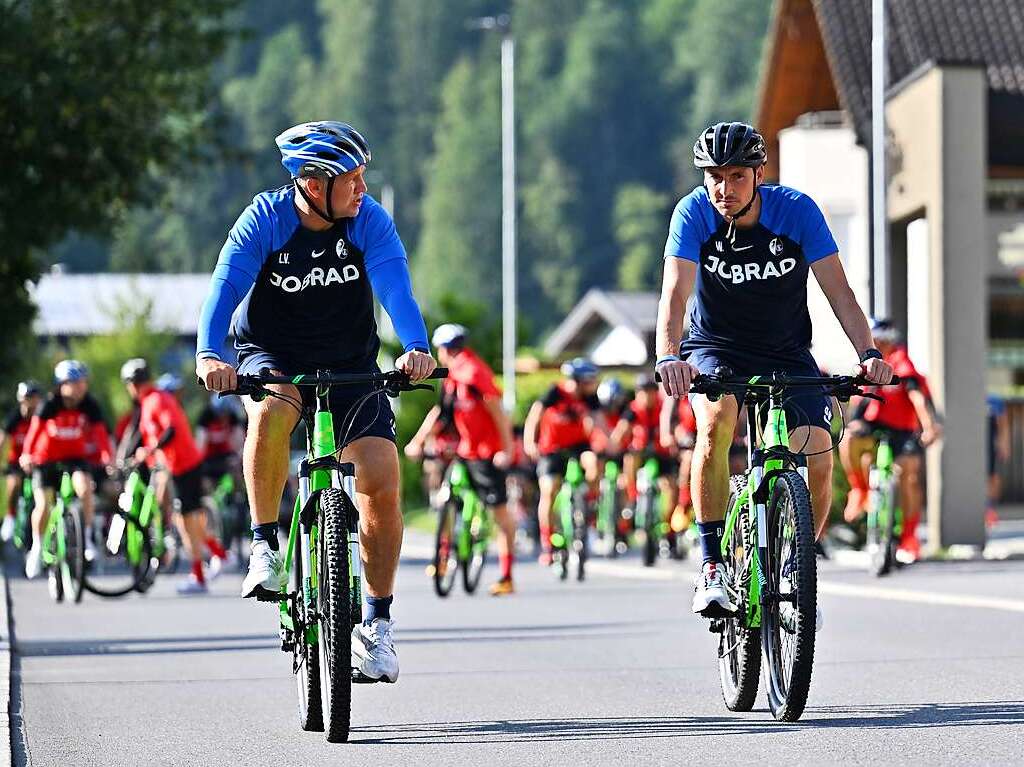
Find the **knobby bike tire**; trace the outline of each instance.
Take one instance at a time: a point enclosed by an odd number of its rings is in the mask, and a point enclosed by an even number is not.
[[[619,492],[617,487],[610,480],[602,479],[601,485],[599,522],[600,526],[599,532],[608,558],[617,558],[619,554],[618,549],[618,523],[620,511]]]
[[[754,559],[757,555],[756,546],[748,512],[745,508],[740,514],[730,541],[730,548],[725,557],[725,564],[729,580],[740,594],[737,603],[740,612],[737,617],[724,619],[719,648],[719,668],[723,697],[727,708],[732,711],[750,711],[756,699],[761,663],[761,628],[748,628],[746,624],[748,610],[747,600],[749,596],[746,579],[742,583],[738,578],[741,572],[753,573],[756,567]],[[727,509],[731,509],[746,485],[746,478],[743,474],[731,477],[731,491]]]
[[[644,541],[642,549],[642,562],[645,567],[652,567],[656,562],[658,551],[658,543],[655,531],[657,526],[654,519],[656,503],[655,493],[649,489],[638,496],[638,512],[642,514],[644,522],[643,527]]]
[[[762,642],[766,657],[765,678],[769,707],[775,719],[788,722],[797,721],[802,714],[808,697],[813,663],[815,635],[817,568],[810,495],[806,484],[798,472],[789,470],[776,477],[767,512],[768,557],[766,584],[770,592],[778,593],[786,560],[791,556],[782,549],[787,537],[792,555],[791,570],[786,580],[795,596],[792,608],[779,601],[765,602],[762,617]]]
[[[463,587],[467,594],[473,594],[479,585],[486,560],[487,538],[486,510],[480,510],[473,518],[468,521],[469,549],[469,559],[460,563]],[[464,518],[461,524],[468,524]]]
[[[97,558],[93,563],[91,571],[86,574],[84,586],[86,590],[98,596],[106,598],[115,598],[123,596],[133,591],[141,590],[157,566],[152,550],[149,536],[139,525],[135,518],[117,509],[113,515],[123,520],[125,526],[116,552],[111,553],[105,539],[97,551]],[[129,555],[127,543],[132,537],[139,543],[139,551]],[[104,577],[111,567],[122,572],[118,579]]]
[[[85,557],[85,535],[81,509],[77,503],[71,503],[64,507],[62,524],[64,525],[65,545],[65,565],[62,569],[65,578],[64,589],[65,594],[69,594],[73,602],[77,603],[81,602],[84,591],[86,562]]]
[[[294,596],[289,607],[293,626],[293,671],[295,675],[298,695],[298,711],[300,726],[305,731],[323,732],[324,728],[322,712],[320,658],[319,643],[308,641],[306,628],[310,625],[312,616],[308,614],[303,597],[304,591],[304,574],[301,550],[294,552],[291,585]],[[300,535],[296,543],[297,549],[304,545],[308,545],[308,537]]]
[[[589,554],[587,530],[586,490],[580,487],[573,495],[573,506],[572,521],[573,527],[572,546],[576,563],[576,581],[584,581],[586,564]]]
[[[461,501],[451,496],[438,510],[437,527],[435,538],[433,565],[433,582],[435,593],[443,598],[449,595],[453,587],[459,566],[458,555],[458,533],[461,523]]]
[[[324,722],[327,742],[347,742],[350,727],[352,674],[351,655],[352,616],[350,602],[348,549],[348,500],[341,489],[331,488],[323,491],[319,499],[318,564],[319,572],[318,595],[319,600],[318,613],[320,628],[319,642],[322,678],[321,682]]]
[[[869,509],[869,519],[874,518],[874,524],[868,526],[867,537],[867,546],[869,553],[869,571],[877,577],[884,576],[892,570],[895,558],[895,521],[898,486],[896,477],[890,477],[877,491],[870,494],[871,502],[876,508]]]

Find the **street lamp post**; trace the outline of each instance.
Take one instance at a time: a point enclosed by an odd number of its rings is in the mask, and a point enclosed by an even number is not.
[[[505,410],[511,414],[516,404],[515,376],[516,331],[517,319],[516,296],[516,232],[514,66],[515,43],[510,28],[510,15],[504,14],[469,20],[466,25],[473,30],[500,30],[503,36],[501,47],[501,135],[502,157],[502,338],[503,398]]]
[[[888,317],[891,311],[890,270],[887,203],[885,91],[886,85],[886,33],[885,0],[872,0],[872,113],[871,140],[873,256],[873,293],[871,302],[873,315],[877,317]]]

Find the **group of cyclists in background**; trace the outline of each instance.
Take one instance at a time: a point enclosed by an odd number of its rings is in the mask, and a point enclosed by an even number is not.
[[[656,544],[663,555],[682,559],[696,539],[689,475],[697,428],[689,399],[664,397],[654,376],[644,371],[627,383],[615,374],[602,377],[599,367],[586,358],[576,358],[561,364],[561,377],[530,406],[522,428],[512,425],[501,407],[501,395],[491,370],[469,345],[469,330],[455,323],[438,326],[432,340],[449,372],[439,399],[405,449],[407,457],[422,461],[424,483],[432,500],[454,462],[462,462],[480,498],[491,509],[499,530],[500,578],[490,587],[493,595],[513,594],[512,567],[518,537],[521,549],[533,550],[543,566],[553,562],[552,534],[558,524],[552,510],[571,459],[576,459],[586,477],[590,527],[596,528],[599,485],[609,461],[617,464],[618,488],[622,498],[616,521],[617,534],[600,541],[608,555],[620,555],[634,534],[638,468],[655,459],[662,539]],[[913,365],[893,323],[884,319],[871,320],[873,339],[902,382],[885,390],[884,402],[864,399],[850,403],[845,430],[838,407],[833,429],[849,491],[843,515],[855,541],[864,544],[864,518],[868,501],[868,469],[880,434],[889,434],[896,453],[903,523],[899,535],[896,558],[905,565],[920,558],[918,530],[924,499],[923,449],[943,436],[925,377]],[[748,425],[742,417],[736,427],[730,457],[732,474],[743,472]],[[510,510],[509,497],[518,499]],[[819,544],[819,555],[828,556]]]
[[[61,360],[55,367],[53,387],[48,390],[32,379],[17,384],[17,404],[7,415],[0,430],[0,446],[6,441],[6,510],[0,530],[3,543],[15,539],[25,548],[25,573],[28,578],[38,577],[44,568],[42,542],[63,477],[69,475],[80,508],[84,531],[84,557],[87,567],[97,558],[97,544],[104,540],[123,488],[117,485],[132,471],[140,473],[146,485],[152,483],[158,504],[168,519],[174,518],[174,529],[168,528],[168,536],[182,543],[191,560],[190,574],[176,586],[180,595],[206,593],[208,579],[237,564],[235,554],[226,550],[219,536],[209,529],[206,497],[224,476],[237,476],[244,424],[227,400],[212,399],[203,409],[193,431],[179,398],[182,382],[179,376],[169,373],[154,379],[144,358],[126,360],[120,374],[132,404],[111,429],[98,401],[90,394],[90,372],[84,363],[74,359]],[[31,492],[31,503],[19,521],[19,501]]]

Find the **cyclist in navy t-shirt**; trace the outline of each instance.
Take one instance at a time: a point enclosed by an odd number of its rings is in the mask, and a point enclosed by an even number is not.
[[[197,374],[212,392],[235,389],[237,371],[219,357],[233,315],[239,373],[256,373],[265,368],[286,375],[319,370],[374,372],[379,343],[374,315],[375,296],[388,313],[405,351],[394,364],[416,381],[429,376],[436,364],[430,354],[424,322],[411,290],[406,253],[390,215],[368,194],[363,175],[371,154],[364,138],[348,124],[328,121],[296,125],[276,138],[284,166],[292,176],[291,185],[257,195],[232,228],[221,251],[201,317],[197,345]],[[402,519],[399,507],[399,471],[393,415],[387,399],[381,396],[373,406],[361,408],[347,432],[338,436],[342,459],[356,464],[367,600],[364,623],[352,632],[353,662],[366,677],[394,682],[399,674],[390,618],[393,585],[402,538]],[[292,405],[272,397],[257,403],[245,397],[249,426],[243,451],[243,467],[253,520],[253,553],[241,596],[271,598],[282,588],[283,561],[278,549],[278,510],[289,467],[289,436],[300,415]],[[356,386],[331,389],[330,402],[336,423],[371,389]],[[296,401],[313,396],[310,390],[286,385],[269,387]]]
[[[887,383],[893,373],[873,344],[868,322],[848,284],[833,236],[813,199],[789,187],[764,185],[765,141],[753,127],[742,123],[720,123],[705,129],[694,145],[694,165],[704,171],[704,184],[679,201],[674,211],[665,248],[666,261],[658,321],[658,368],[668,395],[686,396],[691,376],[724,366],[741,376],[779,372],[795,375],[819,375],[819,370],[810,353],[811,327],[806,298],[807,273],[812,270],[872,382]],[[693,611],[713,618],[733,611],[718,565],[721,561],[720,540],[723,534],[729,479],[728,453],[741,404],[733,395],[711,403],[705,396],[691,397],[698,428],[691,482],[705,560],[692,605]],[[831,500],[832,463],[830,426],[833,412],[827,397],[812,391],[793,395],[786,406],[791,443],[807,455],[816,531],[822,533]],[[695,291],[687,338],[682,337],[686,299]]]

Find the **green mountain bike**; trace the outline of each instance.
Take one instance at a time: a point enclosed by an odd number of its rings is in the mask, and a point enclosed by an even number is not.
[[[162,513],[157,502],[154,484],[155,470],[150,475],[150,482],[144,482],[139,468],[131,463],[120,474],[124,479],[123,489],[118,498],[118,506],[112,513],[107,524],[102,546],[97,549],[97,555],[86,578],[85,588],[96,595],[111,598],[121,597],[135,591],[143,593],[152,585],[164,559],[168,553]]]
[[[652,567],[656,562],[661,542],[669,532],[668,511],[665,507],[665,498],[659,487],[660,466],[657,456],[648,454],[637,472],[636,530],[642,535],[642,562],[645,567]]]
[[[890,572],[896,562],[896,549],[902,529],[902,511],[898,502],[899,494],[899,468],[895,462],[895,456],[891,441],[891,433],[884,429],[875,429],[874,436],[878,441],[875,457],[869,472],[869,489],[866,522],[867,535],[866,548],[869,555],[869,571],[876,576],[883,576]]]
[[[28,475],[22,481],[21,492],[16,502],[16,509],[15,524],[12,539],[19,550],[26,551],[30,547],[32,535],[31,518],[34,505],[34,497],[31,479]]]
[[[50,511],[41,544],[41,561],[47,569],[49,591],[55,602],[62,602],[68,595],[76,604],[82,600],[85,576],[85,543],[81,504],[75,493],[70,473],[63,472],[60,487]]]
[[[584,580],[586,562],[589,554],[587,532],[587,485],[583,469],[578,458],[571,456],[568,460],[563,482],[553,502],[552,515],[556,528],[551,532],[552,563],[561,580],[567,579],[571,566],[571,559],[575,564],[575,574],[578,581]]]
[[[339,461],[332,415],[328,403],[329,390],[335,386],[370,384],[375,389],[356,404],[347,421],[368,401],[385,394],[395,397],[404,392],[432,387],[412,384],[404,373],[395,371],[361,374],[239,375],[237,389],[229,394],[248,395],[256,402],[270,396],[287,401],[299,410],[307,430],[307,454],[298,465],[298,486],[285,555],[285,571],[289,576],[289,589],[278,597],[282,650],[290,654],[298,688],[300,724],[305,731],[325,731],[327,742],[346,742],[349,736],[352,682],[370,682],[351,667],[351,637],[354,626],[362,621],[361,566],[359,540],[359,511],[354,501],[356,484],[355,465]],[[310,407],[266,387],[269,383],[315,387],[315,407]],[[445,378],[447,370],[438,368],[430,378]]]
[[[452,589],[457,571],[461,571],[463,586],[467,593],[473,594],[480,582],[492,529],[492,524],[487,509],[475,490],[470,479],[467,466],[457,458],[449,467],[444,483],[435,496],[438,514],[433,567],[433,580],[435,592],[441,597],[446,597]]]
[[[621,524],[624,506],[622,490],[619,486],[621,471],[619,460],[610,458],[605,461],[603,476],[600,481],[596,523],[598,536],[608,557],[614,558],[626,552],[627,544],[621,532]]]
[[[817,576],[813,519],[805,455],[791,450],[784,406],[788,394],[796,389],[815,388],[844,402],[854,395],[878,397],[859,388],[870,384],[864,377],[838,376],[795,377],[776,373],[768,376],[736,377],[721,369],[713,375],[696,376],[690,390],[716,400],[726,394],[744,395],[749,424],[764,423],[764,428],[749,440],[747,473],[732,477],[722,545],[726,589],[737,610],[731,617],[712,619],[711,630],[720,634],[718,657],[723,696],[730,711],[750,711],[757,693],[762,647],[764,655],[764,677],[770,711],[778,721],[797,721],[807,702],[813,666],[817,597]]]

